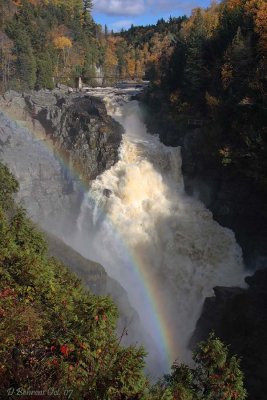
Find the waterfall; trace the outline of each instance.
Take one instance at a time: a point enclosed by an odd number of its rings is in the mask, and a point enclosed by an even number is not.
[[[138,101],[125,101],[125,95],[118,94],[110,93],[105,98],[108,112],[124,126],[125,132],[120,151],[120,158],[116,165],[106,171],[93,182],[83,201],[73,238],[74,246],[85,256],[101,263],[111,277],[115,278],[127,291],[130,301],[139,314],[145,334],[151,339],[146,345],[147,349],[153,356],[153,370],[158,372],[167,371],[170,365],[175,359],[188,360],[187,345],[201,311],[205,297],[212,295],[212,288],[219,285],[228,286],[239,285],[244,275],[241,251],[235,240],[234,234],[214,221],[211,214],[201,202],[185,194],[181,167],[182,161],[179,147],[175,148],[164,146],[156,135],[149,135],[142,120],[142,113]],[[166,361],[166,346],[169,353]]]

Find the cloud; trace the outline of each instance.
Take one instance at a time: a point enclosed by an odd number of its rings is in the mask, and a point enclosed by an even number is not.
[[[118,17],[128,17],[132,18],[140,16],[146,14],[146,15],[151,14],[156,15],[158,14],[160,19],[161,14],[166,14],[173,15],[174,12],[179,11],[182,13],[188,13],[200,3],[200,0],[93,0],[93,7],[94,11],[102,13],[109,16]]]
[[[137,16],[143,14],[146,10],[146,5],[145,0],[94,0],[94,10],[111,16]]]
[[[197,5],[197,1],[195,0],[151,0],[154,1],[154,10],[156,10],[156,12],[167,12],[171,13],[174,11],[178,10],[189,11],[196,7]]]

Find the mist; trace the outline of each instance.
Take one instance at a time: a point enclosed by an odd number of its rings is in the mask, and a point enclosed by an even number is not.
[[[239,285],[245,273],[242,260],[242,254],[233,233],[213,220],[212,215],[200,201],[185,194],[182,173],[182,162],[180,148],[167,147],[160,142],[158,136],[147,133],[139,103],[130,99],[131,92],[126,89],[93,89],[90,94],[99,96],[105,101],[108,113],[124,127],[125,131],[120,149],[119,162],[90,182],[90,189],[84,194],[79,188],[71,194],[64,191],[65,183],[61,165],[47,149],[44,141],[32,136],[30,132],[2,116],[4,129],[2,136],[3,141],[9,141],[3,153],[3,159],[11,168],[21,184],[19,196],[32,218],[43,228],[59,237],[88,259],[99,262],[105,269],[110,277],[116,280],[126,291],[131,305],[139,315],[140,321],[134,320],[126,327],[127,334],[123,339],[123,344],[144,345],[148,353],[146,370],[152,379],[169,371],[172,362],[176,360],[190,362],[188,343],[193,332],[205,298],[212,295],[214,286],[232,286]],[[118,337],[123,332],[119,324]],[[111,296],[117,297],[111,290]]]
[[[154,376],[168,371],[173,360],[190,361],[188,342],[193,332],[205,298],[212,295],[214,286],[228,286],[239,285],[244,274],[241,250],[235,240],[234,234],[228,229],[222,227],[212,219],[212,215],[201,202],[185,195],[181,167],[182,163],[180,148],[167,147],[162,144],[157,136],[148,134],[142,119],[142,112],[137,101],[127,101],[127,96],[109,93],[104,99],[110,115],[123,125],[125,130],[118,163],[98,177],[92,183],[89,191],[84,196],[76,226],[70,237],[70,243],[84,256],[95,260],[102,264],[110,276],[118,281],[127,291],[130,302],[139,314],[142,325],[142,332],[135,332],[135,336],[140,337],[138,344],[144,343],[150,355],[147,360],[148,370]]]

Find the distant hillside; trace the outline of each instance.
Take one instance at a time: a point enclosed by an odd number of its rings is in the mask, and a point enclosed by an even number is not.
[[[163,51],[176,41],[175,37],[186,17],[172,18],[167,22],[161,20],[155,25],[147,27],[133,27],[129,31],[118,34],[110,32],[94,22],[91,15],[92,1],[72,0],[65,1],[55,0],[23,0],[19,1],[5,0],[0,0],[0,93],[10,89],[21,91],[29,89],[52,88],[58,83],[63,83],[74,86],[76,77],[82,77],[83,82],[91,85],[98,84],[97,77],[103,78],[103,83],[110,85],[121,79],[141,79],[146,75],[153,76],[152,64],[158,59]]]
[[[91,1],[73,0],[64,1],[44,0],[36,0],[32,1],[26,0],[17,1],[7,0],[0,0],[0,7],[1,18],[0,25],[0,71],[2,91],[11,88],[17,90],[21,90],[37,88],[53,88],[56,82],[62,82],[73,84],[76,77],[82,75],[85,80],[95,73],[95,66],[101,62],[101,58],[104,51],[101,42],[101,27],[95,24],[91,16]]]

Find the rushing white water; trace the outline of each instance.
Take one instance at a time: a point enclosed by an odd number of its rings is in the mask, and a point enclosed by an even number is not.
[[[157,136],[148,134],[142,121],[142,114],[137,101],[126,102],[122,95],[109,94],[105,99],[109,113],[124,126],[125,132],[120,152],[120,159],[115,166],[105,172],[94,181],[83,202],[78,222],[79,229],[75,234],[76,247],[87,257],[96,259],[105,267],[110,276],[114,277],[127,291],[131,303],[139,314],[145,332],[152,338],[148,350],[154,355],[153,370],[160,373],[169,367],[168,362],[179,358],[183,360],[187,357],[187,343],[193,331],[205,297],[212,295],[212,288],[217,285],[239,285],[244,274],[241,251],[232,232],[222,227],[212,219],[212,215],[201,202],[184,194],[180,149],[163,146]],[[172,359],[166,361],[164,343],[168,341]],[[159,332],[164,327],[163,336]]]

